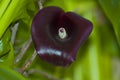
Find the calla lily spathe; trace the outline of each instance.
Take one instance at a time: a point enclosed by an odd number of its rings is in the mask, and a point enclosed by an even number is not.
[[[40,10],[36,15],[33,20],[32,25],[32,36],[33,42],[35,46],[36,51],[40,57],[41,58],[46,61],[55,65],[60,66],[68,66],[75,60],[76,54],[80,47],[82,43],[84,43],[90,34],[92,30],[93,26],[91,22],[85,19],[73,12],[64,12],[61,8],[53,6],[49,6],[51,7],[46,7]]]

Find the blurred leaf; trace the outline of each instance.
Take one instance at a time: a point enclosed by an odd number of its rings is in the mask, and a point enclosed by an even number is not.
[[[8,55],[7,59],[4,61],[4,64],[9,65],[7,66],[13,67],[14,63],[14,52],[12,44],[10,42],[10,48],[11,48]]]
[[[0,62],[0,65],[3,65],[13,68],[14,64],[14,54],[13,47],[11,43],[9,43],[10,47],[10,48],[9,52],[2,57],[1,58],[2,62]]]
[[[0,65],[0,80],[26,80],[22,75],[9,68],[5,66]]]
[[[6,5],[8,2],[9,4],[6,9],[6,6],[0,6],[0,9],[4,11],[1,11],[5,13],[4,14],[0,14],[0,18],[1,16],[0,21],[0,39],[2,37],[4,33],[11,23],[15,22],[20,19],[24,19],[23,18],[25,19],[26,18],[26,14],[27,10],[33,10],[35,7],[34,2],[35,0],[34,1],[32,0],[26,1],[28,0],[11,0],[10,2],[7,0],[8,1],[4,0],[6,1],[2,0],[0,4],[1,5]]]
[[[100,4],[103,9],[103,10],[108,18],[111,22],[113,25],[114,30],[117,38],[118,40],[119,46],[120,44],[120,30],[119,32],[120,28],[120,1],[118,0],[98,0]]]
[[[11,37],[11,33],[9,29],[8,29],[4,35],[3,36],[1,40],[0,41],[0,60],[1,58],[2,62],[0,62],[0,64],[5,65],[11,67],[13,67],[14,59],[14,54],[13,47],[10,41]]]
[[[10,1],[11,0],[0,0],[0,19],[9,5]],[[7,5],[4,4],[5,2],[6,4]]]
[[[20,21],[19,22],[18,30],[16,34],[15,45],[14,47],[17,48],[19,48],[24,45],[26,41],[30,38],[31,34],[30,36],[31,32],[30,34],[31,29],[32,28],[25,23],[26,22]],[[24,35],[23,36],[23,34],[24,34]]]
[[[65,10],[66,10],[65,2],[66,3],[64,0],[46,0],[44,4],[42,5],[46,7],[47,6],[56,6],[60,7]]]
[[[7,53],[10,49],[9,41],[10,43],[11,33],[10,31],[9,28],[3,36],[1,40],[0,38],[0,56],[5,55],[3,54]]]
[[[24,14],[22,14],[21,18],[22,17],[18,22],[19,23],[18,30],[16,34],[15,47],[19,48],[24,45],[27,40],[31,37],[31,28],[32,20],[34,16],[37,12],[38,11],[38,7],[35,1],[33,0],[28,1],[31,3],[29,4],[28,4],[27,8],[24,12]]]
[[[65,10],[63,11],[74,11],[77,7],[77,10],[80,3],[80,1],[76,0],[46,0],[44,4],[43,5],[44,7],[49,6],[56,6],[61,8]]]

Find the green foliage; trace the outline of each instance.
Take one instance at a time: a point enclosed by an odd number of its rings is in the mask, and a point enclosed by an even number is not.
[[[119,46],[120,44],[120,30],[119,32],[120,28],[120,1],[118,0],[98,0],[106,15],[111,22],[113,26],[114,30],[118,40]]]
[[[14,71],[11,69],[9,67],[0,65],[0,80],[27,80],[22,76],[18,73],[19,72]]]
[[[28,1],[24,0],[8,0],[10,1],[6,0],[2,0],[0,4],[1,5],[0,9],[2,12],[0,15],[0,25],[1,23],[0,28],[0,39],[10,24],[20,19],[21,19],[25,18],[25,20],[27,16],[28,18],[28,14],[27,11],[28,13],[27,9],[28,10],[32,11],[31,10],[33,11],[33,8],[35,11],[34,7],[35,9],[34,1],[32,0]],[[8,4],[8,6],[3,6],[7,4]]]
[[[14,63],[18,55],[22,52],[21,48],[27,48],[23,46],[25,46],[29,40],[31,36],[31,26],[32,20],[35,15],[38,11],[39,9],[38,4],[38,0],[0,0],[0,80],[23,80],[27,79],[34,80],[40,80],[38,79],[45,80],[52,79],[73,80],[115,80],[114,77],[116,78],[116,77],[113,73],[113,59],[114,57],[118,57],[120,56],[120,52],[118,44],[119,41],[120,43],[120,34],[119,30],[120,22],[119,18],[120,18],[119,12],[120,6],[120,1],[118,0],[98,0],[99,3],[103,10],[103,12],[102,12],[101,8],[100,8],[95,0],[47,0],[43,3],[43,7],[50,6],[58,6],[62,8],[66,11],[73,11],[90,20],[93,24],[94,25],[92,34],[82,47],[80,49],[78,53],[76,61],[69,67],[65,68],[60,67],[52,65],[44,61],[37,56],[33,62],[31,64],[25,71],[25,73],[22,73],[22,70],[28,60],[31,58],[34,51],[34,47],[33,44],[31,44],[21,59],[18,63]],[[14,44],[11,43],[11,37],[13,36],[11,33],[11,27],[12,29],[17,22],[18,25],[19,23],[17,32],[15,38]],[[116,37],[117,35],[118,42],[116,41]],[[20,72],[25,75],[22,75],[18,72]],[[105,13],[106,15],[105,17],[103,13]]]
[[[37,1],[29,0],[30,1],[22,0],[1,0],[0,3],[0,25],[1,23],[0,28],[0,80],[9,80],[7,79],[14,80],[25,80],[20,74],[15,72],[13,69],[14,67],[15,69],[15,63],[14,65],[15,60],[14,58],[15,56],[14,52],[15,54],[17,50],[18,49],[21,48],[28,39],[30,36],[30,31],[32,19],[34,15],[35,15],[38,10],[38,6],[36,5]],[[18,31],[16,36],[17,36],[15,40],[15,45],[11,44],[11,36],[12,38],[11,32],[11,28],[9,27],[12,27],[17,23],[21,24],[19,26],[20,29]],[[1,66],[6,66],[4,67]],[[18,39],[18,43],[17,41]],[[14,49],[15,47],[15,51]],[[17,46],[17,49],[16,48]]]
[[[11,38],[11,34],[10,30],[7,30],[0,41],[0,56],[4,55],[6,53],[10,50],[10,46],[9,43]]]

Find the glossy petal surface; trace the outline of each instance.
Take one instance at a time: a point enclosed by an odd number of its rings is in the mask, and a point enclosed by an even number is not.
[[[48,7],[44,8],[38,12],[38,13],[34,18],[32,25],[32,37],[35,47],[36,51],[41,58],[46,61],[53,64],[60,66],[67,66],[71,64],[75,59],[76,54],[82,43],[87,39],[89,35],[92,30],[92,23],[89,21],[72,12],[68,12],[66,13],[60,8],[52,6],[53,7]],[[58,32],[60,28],[64,28],[67,34],[66,38],[62,39],[60,37],[58,33]]]

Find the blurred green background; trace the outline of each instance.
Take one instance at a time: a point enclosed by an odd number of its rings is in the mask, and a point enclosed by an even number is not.
[[[32,80],[120,80],[120,26],[120,1],[118,0],[41,0],[41,2],[38,0],[0,0],[0,80]],[[85,42],[79,50],[75,61],[71,66],[67,67],[60,67],[52,65],[42,60],[37,56],[33,60],[34,54],[34,47],[32,42],[31,41],[31,24],[32,20],[35,15],[39,10],[39,7],[42,3],[42,7],[51,6],[58,6],[62,8],[66,11],[72,11],[91,21],[93,24],[93,30],[87,41]],[[17,59],[20,58],[19,62]]]

